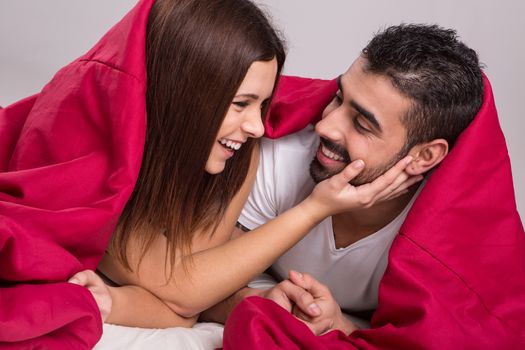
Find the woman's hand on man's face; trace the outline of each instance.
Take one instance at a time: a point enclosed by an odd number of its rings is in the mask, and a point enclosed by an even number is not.
[[[361,160],[354,161],[347,166],[339,173],[317,184],[309,197],[303,203],[305,208],[314,217],[321,220],[329,216],[348,211],[364,208],[368,208],[379,202],[386,201],[403,194],[407,192],[408,188],[417,182],[422,180],[423,176],[411,176],[404,171],[413,159],[410,155],[401,160],[394,166],[382,175],[377,178],[372,182],[357,186],[353,186],[349,182],[353,179],[364,169],[365,165]]]

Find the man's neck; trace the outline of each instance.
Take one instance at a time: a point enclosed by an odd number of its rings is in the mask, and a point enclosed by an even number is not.
[[[389,201],[379,203],[369,208],[343,213],[332,216],[332,224],[336,246],[338,248],[343,248],[378,231],[387,225],[399,215],[409,203],[412,198],[416,193],[419,186],[417,185],[411,187],[408,193]]]

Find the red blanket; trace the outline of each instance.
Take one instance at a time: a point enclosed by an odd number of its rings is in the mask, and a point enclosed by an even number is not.
[[[473,122],[462,134],[451,152],[431,176],[411,210],[390,250],[388,267],[380,284],[378,307],[371,322],[371,329],[355,331],[349,337],[336,330],[318,338],[304,325],[271,301],[253,297],[242,301],[231,315],[226,325],[224,335],[224,349],[474,349],[525,349],[525,234],[516,208],[509,157],[498,119],[490,84],[485,78],[485,93],[484,104]],[[312,119],[318,118],[323,106],[313,99],[326,100],[326,91],[335,89],[333,82],[313,81],[294,78],[289,84],[283,79],[274,105],[272,120],[286,120],[287,125],[303,126]],[[317,96],[316,89],[326,89]]]
[[[140,2],[125,18],[109,31],[93,49],[58,72],[49,84],[38,94],[0,110],[0,348],[85,349],[93,347],[100,337],[102,330],[101,318],[95,301],[85,288],[64,282],[76,272],[96,267],[103,254],[121,212],[134,186],[140,166],[145,135],[146,118],[145,109],[145,38],[147,19],[152,0]]]

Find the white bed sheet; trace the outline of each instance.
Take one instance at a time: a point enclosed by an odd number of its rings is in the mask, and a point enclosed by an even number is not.
[[[117,349],[136,350],[161,350],[165,349],[176,350],[211,350],[222,347],[223,325],[215,323],[198,323],[192,328],[145,329],[104,324],[102,337],[93,350],[113,350]]]

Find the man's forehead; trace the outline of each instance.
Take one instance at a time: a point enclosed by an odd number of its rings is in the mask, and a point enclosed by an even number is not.
[[[341,74],[338,78],[338,81],[339,87],[342,91],[342,86],[344,80],[345,84],[346,85],[347,85],[352,76],[358,73],[365,73],[366,60],[363,56],[358,56],[351,64],[346,71]]]
[[[338,77],[337,81],[339,88],[344,95],[345,103],[356,104],[374,115],[381,126],[385,124],[400,123],[408,111],[411,105],[411,100],[404,95],[394,87],[390,78],[386,75],[370,72],[366,70],[366,59],[360,56],[351,64],[347,71]]]

